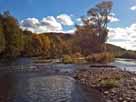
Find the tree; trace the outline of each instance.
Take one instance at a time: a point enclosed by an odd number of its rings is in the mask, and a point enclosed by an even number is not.
[[[33,54],[36,56],[38,56],[42,54],[42,44],[43,46],[42,41],[39,35],[35,34],[33,34],[32,37],[32,43],[31,41],[32,46],[31,46],[33,50]]]
[[[1,22],[3,30],[3,32],[5,39],[5,47],[6,45],[5,52],[6,56],[10,56],[15,57],[19,55],[20,55],[20,51],[23,50],[23,35],[22,31],[19,26],[17,20],[12,16],[11,16],[9,12],[4,12],[1,16],[1,20],[2,18]]]
[[[88,21],[89,19],[90,23],[93,22],[93,23],[97,28],[100,34],[101,32],[100,31],[104,29],[107,29],[107,25],[109,21],[108,17],[110,14],[112,7],[112,2],[110,1],[103,1],[103,2],[96,5],[96,7],[92,8],[87,12],[88,17]]]
[[[87,12],[87,16],[83,17],[82,18],[83,25],[77,25],[76,28],[77,26],[76,34],[79,40],[78,41],[79,44],[81,48],[84,48],[84,53],[99,52],[102,50],[102,46],[105,42],[107,39],[108,31],[107,27],[108,21],[109,23],[108,17],[110,14],[112,7],[112,2],[110,1],[104,1],[104,2],[97,4],[96,7],[92,8]]]
[[[32,46],[32,37],[33,33],[30,31],[25,31],[27,30],[23,31],[24,47],[24,48],[21,54],[24,56],[30,56],[34,55],[33,50],[34,50]]]
[[[5,47],[5,39],[3,29],[1,21],[1,16],[0,19],[0,53],[2,53],[4,51]]]
[[[108,17],[111,16],[110,14],[112,7],[112,2],[110,1],[104,1],[101,3],[97,4],[95,8],[91,8],[87,13],[89,17],[88,16],[89,20],[89,21],[93,22],[93,23],[95,26],[97,30],[97,35],[98,33],[100,43],[104,43],[106,41],[108,32],[107,29],[107,25],[109,21]]]
[[[42,42],[42,51],[44,56],[49,57],[50,53],[51,46],[51,42],[48,36],[47,35],[43,35],[43,33],[40,37]]]

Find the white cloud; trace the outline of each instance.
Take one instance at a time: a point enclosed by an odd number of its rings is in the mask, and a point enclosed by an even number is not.
[[[39,25],[39,23],[40,23],[38,19],[34,18],[28,18],[26,19],[21,21],[21,25],[27,27],[37,27],[35,26]]]
[[[41,22],[41,26],[45,27],[50,31],[61,31],[63,29],[61,24],[58,22],[56,20],[53,16],[49,16],[45,18],[44,18],[39,22]]]
[[[48,16],[48,17],[41,19],[43,20],[39,20],[36,18],[28,18],[24,20],[21,21],[20,25],[23,30],[25,30],[26,29],[31,31],[35,33],[39,33],[50,32],[54,32],[55,30],[55,32],[63,30],[63,29],[60,23],[59,24],[53,16]]]
[[[65,14],[62,14],[58,16],[57,15],[57,19],[61,24],[69,26],[74,25],[74,23],[69,15]]]
[[[120,21],[119,18],[117,18],[115,13],[111,13],[109,17],[108,15],[108,19],[111,21],[109,22],[119,22]]]
[[[111,44],[113,44],[127,49],[132,50],[136,50],[136,23],[129,26],[130,27],[122,28],[119,27],[115,28],[109,28],[109,37],[108,35],[109,38],[107,42]]]
[[[25,19],[20,22],[20,27],[24,30],[29,30],[35,33],[39,33],[52,32],[64,32],[64,30],[62,26],[62,24],[65,26],[70,26],[74,24],[70,16],[69,16],[65,14],[62,14],[56,17],[52,16],[50,16],[45,17],[41,20],[37,19],[38,18],[29,18]],[[67,31],[65,32],[69,32],[71,31]]]
[[[70,16],[69,16],[65,14],[62,14],[56,17],[52,16],[50,16],[45,17],[41,20],[40,20],[36,18],[28,18],[24,20],[23,19],[20,23],[20,27],[24,30],[29,30],[35,33],[39,33],[52,32],[64,32],[63,26],[62,25],[66,26],[70,26],[74,24]],[[73,32],[73,28],[72,30],[64,31],[67,32]]]
[[[136,9],[136,5],[135,5],[131,7],[130,10],[135,11]]]
[[[120,21],[118,18],[114,17],[109,17],[108,20],[109,18],[110,22],[116,22]]]

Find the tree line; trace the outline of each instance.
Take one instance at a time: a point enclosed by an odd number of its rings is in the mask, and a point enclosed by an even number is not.
[[[100,53],[106,51],[106,47],[105,43],[107,39],[108,33],[107,25],[109,21],[108,16],[110,16],[110,14],[112,7],[112,2],[108,1],[103,1],[95,6],[94,8],[89,9],[86,15],[80,19],[82,19],[82,25],[76,25],[76,30],[74,34],[54,33],[46,33],[40,34],[32,33],[31,31],[23,30],[20,27],[18,22],[16,18],[12,16],[9,12],[5,12],[0,14],[0,56],[3,57],[7,57],[28,56],[43,56],[47,58],[59,58],[66,54],[69,55],[79,53],[85,56],[87,56],[93,53]]]

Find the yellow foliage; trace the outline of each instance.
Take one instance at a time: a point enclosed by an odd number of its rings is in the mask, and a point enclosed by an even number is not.
[[[113,59],[114,57],[112,53],[104,52],[106,53],[101,53],[93,54],[87,57],[87,61],[89,62],[96,63],[105,63],[113,61]]]
[[[73,62],[72,57],[68,55],[64,55],[63,58],[63,63],[68,64],[68,63],[72,63]]]

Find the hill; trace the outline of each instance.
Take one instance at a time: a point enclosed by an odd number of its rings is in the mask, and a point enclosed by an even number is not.
[[[107,46],[107,50],[111,52],[116,56],[114,57],[125,58],[132,59],[136,59],[136,51],[128,50],[125,49],[118,46],[117,46],[110,44],[105,45]]]

